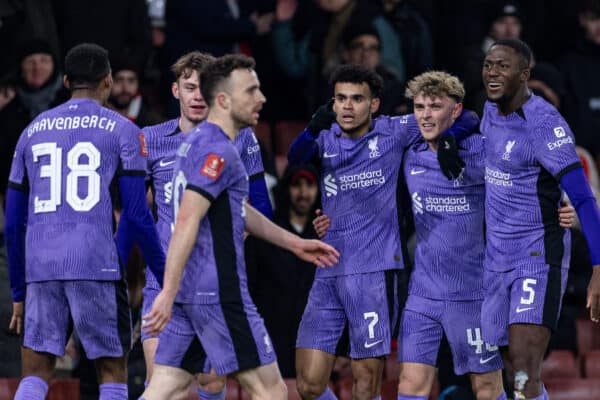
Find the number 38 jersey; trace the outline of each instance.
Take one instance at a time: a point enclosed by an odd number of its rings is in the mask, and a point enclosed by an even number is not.
[[[110,182],[120,174],[144,175],[147,152],[143,135],[137,127],[127,119],[89,99],[74,99],[41,114],[23,131],[17,144],[9,178],[9,186],[28,192],[28,216],[26,236],[26,282],[54,280],[118,280],[121,276],[116,248],[113,237],[112,206],[109,190]]]

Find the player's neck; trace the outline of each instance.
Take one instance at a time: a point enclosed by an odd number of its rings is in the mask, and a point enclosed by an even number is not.
[[[85,89],[78,89],[80,90],[76,90],[72,91],[71,95],[71,99],[89,99],[95,101],[101,105],[105,105],[106,99],[99,93],[98,92]]]
[[[188,119],[183,115],[181,115],[178,123],[180,131],[185,134],[191,131],[197,124],[195,122]]]
[[[234,122],[232,119],[227,116],[223,116],[219,114],[215,113],[210,113],[210,111],[206,121],[214,124],[220,127],[229,138],[232,142],[238,136],[240,129]]]
[[[525,84],[513,97],[505,102],[498,102],[498,109],[501,115],[506,116],[516,111],[520,108],[528,101],[531,96],[531,93]]]
[[[342,133],[343,135],[352,139],[357,139],[363,136],[370,131],[372,123],[372,119],[369,119],[368,122],[351,130],[343,130],[342,128]]]
[[[428,146],[430,150],[437,153],[438,149],[438,142],[439,142],[437,138],[434,140],[430,140],[426,141]]]

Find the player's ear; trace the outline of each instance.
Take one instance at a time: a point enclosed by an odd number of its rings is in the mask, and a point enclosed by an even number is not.
[[[520,81],[522,82],[526,82],[529,80],[530,74],[530,68],[526,68],[522,70],[521,73]]]
[[[371,99],[371,103],[370,110],[371,114],[373,114],[377,112],[380,106],[380,98],[376,98],[378,97]]]
[[[180,99],[179,94],[179,87],[177,82],[173,82],[171,88],[172,93],[173,97],[179,100]]]
[[[219,91],[215,97],[215,103],[220,107],[224,109],[229,109],[230,105],[230,99],[228,95],[224,92],[220,92]]]
[[[452,113],[452,117],[454,120],[458,118],[461,114],[463,109],[463,104],[459,102],[455,104],[454,109]]]
[[[64,75],[63,78],[63,83],[66,89],[70,89],[70,82],[67,76],[68,75]]]

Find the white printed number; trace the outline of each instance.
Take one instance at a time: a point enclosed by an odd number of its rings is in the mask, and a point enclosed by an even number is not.
[[[187,184],[187,180],[182,170],[180,170],[176,176],[174,180],[174,184],[172,190],[173,206],[174,214],[173,221],[171,224],[171,231],[173,232],[175,228],[175,223],[179,209],[180,205],[180,197],[184,190]]]
[[[483,351],[483,345],[485,344],[486,348],[486,351],[491,352],[498,350],[497,346],[493,346],[487,343],[483,342],[480,328],[475,328],[474,330],[470,329],[466,329],[468,344],[476,347],[476,354],[481,354]],[[473,334],[474,331],[474,336]]]
[[[364,314],[364,319],[366,320],[371,319],[371,320],[368,325],[368,332],[370,340],[375,338],[374,326],[378,323],[379,319],[378,314],[375,312],[367,312],[365,313]]]
[[[537,284],[537,280],[535,279],[525,279],[523,282],[523,292],[528,294],[528,297],[521,297],[520,303],[522,304],[529,305],[533,303],[534,301],[535,295],[535,291],[533,287],[532,286]]]
[[[100,165],[101,155],[97,148],[90,142],[79,142],[67,153],[67,165],[69,169],[66,181],[66,202],[76,211],[82,212],[91,210],[100,200],[100,175],[96,172]],[[54,212],[61,203],[62,175],[62,149],[54,143],[41,143],[32,146],[33,161],[38,163],[41,156],[49,156],[49,163],[40,167],[40,178],[49,178],[50,194],[50,199],[40,199],[38,195],[34,199],[34,213]],[[78,190],[80,178],[85,178],[87,182],[87,193],[85,197],[80,197]],[[83,154],[87,157],[87,163],[80,163],[80,159]]]

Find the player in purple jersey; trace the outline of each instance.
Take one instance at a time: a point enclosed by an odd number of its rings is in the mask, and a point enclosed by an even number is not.
[[[202,73],[202,93],[210,107],[208,117],[178,148],[173,185],[175,228],[169,246],[164,286],[145,318],[144,328],[154,335],[163,330],[155,358],[154,375],[142,398],[161,399],[185,395],[194,373],[201,371],[207,358],[218,374],[234,374],[253,399],[282,399],[286,397],[286,389],[278,369],[269,337],[248,293],[243,254],[243,230],[290,250],[301,258],[319,266],[334,265],[339,255],[336,250],[322,242],[302,239],[276,226],[246,203],[248,191],[247,174],[237,151],[232,142],[242,128],[255,125],[264,100],[253,66],[255,61],[244,56],[235,55],[223,57],[210,64]]]
[[[485,165],[487,234],[484,278],[485,296],[482,311],[482,332],[484,341],[506,348],[503,352],[507,375],[514,387],[516,399],[548,399],[540,377],[541,363],[552,332],[556,327],[568,271],[570,248],[570,232],[558,227],[555,209],[561,198],[561,188],[567,193],[576,210],[590,249],[593,271],[588,290],[588,302],[591,319],[597,323],[600,318],[600,219],[595,200],[575,151],[573,135],[565,121],[553,106],[531,93],[526,84],[530,73],[531,51],[525,43],[517,40],[502,40],[493,44],[488,51],[483,64],[482,75],[488,98],[484,108],[481,130],[486,137],[486,161]]]
[[[332,112],[325,106],[321,107],[313,117],[307,128],[293,143],[289,153],[290,162],[304,162],[315,156],[319,159],[323,179],[322,194],[323,211],[331,217],[332,225],[324,241],[339,249],[342,254],[339,265],[331,270],[318,270],[299,330],[297,344],[297,379],[299,393],[306,399],[330,399],[336,397],[327,386],[345,326],[349,328],[350,354],[355,382],[353,392],[356,398],[373,399],[380,394],[383,357],[390,353],[391,343],[398,322],[398,270],[404,267],[399,231],[396,192],[401,160],[406,148],[420,138],[417,124],[412,116],[393,118],[383,116],[373,120],[371,114],[377,111],[382,83],[380,77],[371,71],[355,66],[344,66],[335,71],[331,79],[335,93]],[[455,160],[454,165],[459,167],[453,174],[459,175],[461,166]]]
[[[112,80],[107,51],[94,44],[82,44],[71,49],[65,59],[65,85],[73,95],[68,102],[39,115],[22,133],[15,152],[9,180],[10,187],[7,199],[6,236],[8,245],[10,274],[14,305],[10,328],[21,333],[24,299],[26,304],[22,358],[24,376],[17,391],[15,399],[44,399],[47,392],[47,382],[53,372],[57,356],[63,356],[66,343],[74,325],[88,358],[95,360],[100,384],[100,399],[127,399],[127,357],[131,344],[131,321],[124,278],[118,250],[114,242],[112,223],[112,206],[108,185],[118,177],[124,217],[131,221],[131,234],[142,243],[141,248],[158,278],[162,280],[164,257],[145,197],[145,149],[144,137],[133,123],[116,113],[101,106],[109,96]]]
[[[203,68],[215,58],[199,52],[190,52],[177,60],[171,68],[176,78],[172,86],[173,96],[180,101],[180,117],[160,124],[144,128],[148,147],[148,175],[158,218],[157,226],[163,247],[166,252],[170,238],[173,219],[172,210],[172,184],[176,150],[190,131],[207,117],[208,108],[200,92],[200,78]],[[241,130],[234,143],[239,152],[249,178],[250,186],[249,200],[251,204],[269,218],[272,213],[265,182],[259,144],[251,128]],[[198,393],[200,399],[225,398],[225,377],[216,377],[212,375],[200,374],[198,381]],[[142,332],[141,338],[143,345],[147,375],[146,381],[149,382],[152,374],[153,361],[159,339]],[[142,314],[147,314],[150,310],[153,302],[160,289],[152,272],[146,270],[146,285],[144,289]]]

